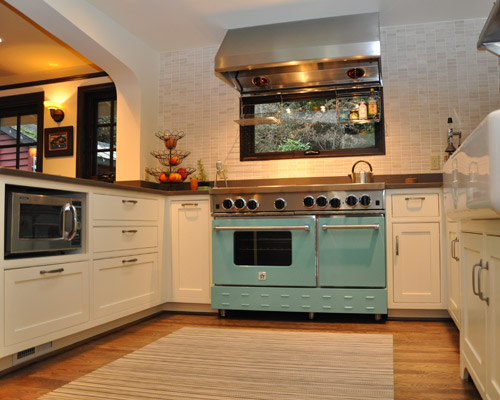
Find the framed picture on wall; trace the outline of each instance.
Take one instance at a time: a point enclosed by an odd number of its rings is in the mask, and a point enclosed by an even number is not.
[[[72,125],[67,127],[50,128],[44,129],[44,139],[45,157],[50,157],[73,156],[73,129]]]

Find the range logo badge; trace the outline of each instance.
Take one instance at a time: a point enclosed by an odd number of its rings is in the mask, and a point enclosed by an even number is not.
[[[265,272],[258,272],[258,280],[263,281],[267,279],[267,273]]]

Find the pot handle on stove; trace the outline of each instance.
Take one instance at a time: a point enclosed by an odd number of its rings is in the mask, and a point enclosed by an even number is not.
[[[297,230],[301,230],[310,231],[310,225],[300,225],[298,226],[217,226],[213,227],[213,231],[282,231]]]
[[[360,163],[364,163],[368,165],[370,169],[370,172],[374,172],[373,171],[372,167],[370,163],[364,160],[360,160],[356,162],[352,167],[352,172],[354,175],[354,172],[356,165]]]

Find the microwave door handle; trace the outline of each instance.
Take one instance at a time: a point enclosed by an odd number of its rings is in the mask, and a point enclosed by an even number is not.
[[[78,223],[77,217],[77,213],[76,209],[72,204],[68,203],[64,206],[64,215],[66,215],[66,212],[70,212],[72,215],[72,227],[70,231],[64,232],[64,239],[68,241],[71,241],[76,236]]]

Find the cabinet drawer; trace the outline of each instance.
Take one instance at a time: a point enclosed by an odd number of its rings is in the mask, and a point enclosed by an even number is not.
[[[5,345],[9,346],[18,343],[89,321],[89,290],[88,261],[71,263],[51,265],[10,270],[5,271]]]
[[[94,316],[98,318],[130,310],[134,312],[144,308],[153,306],[155,301],[159,298],[158,285],[158,268],[157,253],[141,255],[122,257],[99,260],[93,263],[94,297]]]
[[[96,194],[94,197],[94,209],[93,216],[94,220],[124,220],[133,221],[137,220],[150,221],[156,221],[158,218],[158,201],[154,199],[148,199],[131,197],[108,195]]]
[[[100,252],[137,249],[146,248],[156,248],[158,243],[157,227],[154,226],[150,227],[137,226],[131,227],[95,227],[93,230],[93,240],[94,252]]]
[[[392,217],[435,217],[439,216],[439,194],[399,194],[397,195],[392,195]]]

